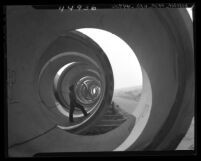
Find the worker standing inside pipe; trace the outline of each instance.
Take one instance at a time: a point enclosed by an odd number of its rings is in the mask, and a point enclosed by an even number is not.
[[[69,88],[70,92],[69,96],[70,100],[70,109],[69,120],[70,122],[74,122],[73,117],[73,115],[75,107],[79,108],[83,113],[85,117],[86,116],[88,115],[86,111],[83,106],[79,104],[76,100],[76,98],[74,90],[74,85],[71,85]]]

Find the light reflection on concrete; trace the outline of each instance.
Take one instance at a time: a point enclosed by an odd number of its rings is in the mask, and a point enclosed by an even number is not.
[[[186,134],[178,146],[176,150],[194,150],[194,118],[193,118],[190,126],[187,133]]]

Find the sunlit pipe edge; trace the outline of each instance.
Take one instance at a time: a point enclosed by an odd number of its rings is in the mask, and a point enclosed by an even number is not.
[[[131,114],[136,117],[136,122],[134,126],[134,127],[129,135],[122,144],[112,151],[124,151],[128,149],[138,138],[142,133],[149,119],[150,113],[151,113],[152,101],[152,91],[150,81],[148,76],[144,69],[141,66],[143,78],[143,84],[142,93],[139,104],[138,103],[136,110]]]

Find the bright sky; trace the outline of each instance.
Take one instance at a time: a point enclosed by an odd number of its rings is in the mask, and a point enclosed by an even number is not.
[[[137,86],[142,86],[142,77],[141,68],[136,56],[133,51],[127,44],[127,43],[117,36],[107,31],[99,29],[91,28],[85,28],[83,29],[79,29],[77,30],[81,32],[93,39],[103,50],[106,54],[111,64],[113,71],[115,87],[115,89],[125,88]]]
[[[189,13],[190,16],[192,21],[193,21],[192,8],[186,8],[188,13]]]

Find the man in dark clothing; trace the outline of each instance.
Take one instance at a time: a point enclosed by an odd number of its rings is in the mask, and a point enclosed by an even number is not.
[[[75,107],[79,108],[83,113],[85,117],[86,116],[88,115],[86,111],[83,106],[79,104],[76,100],[76,98],[74,90],[74,85],[72,85],[72,87],[71,85],[69,89],[70,91],[69,97],[70,99],[70,110],[69,114],[70,112],[69,116],[69,120],[70,122],[74,122],[73,118],[73,114]]]

